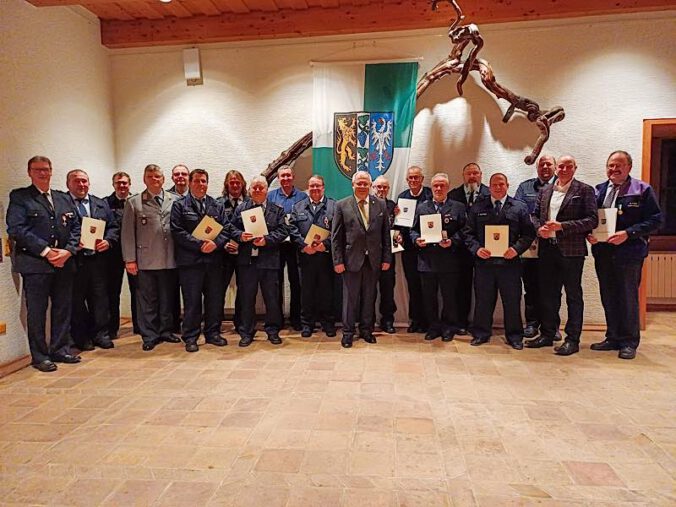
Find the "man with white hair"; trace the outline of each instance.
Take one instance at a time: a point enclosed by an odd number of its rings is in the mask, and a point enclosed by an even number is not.
[[[345,348],[351,348],[359,315],[359,336],[369,343],[377,343],[374,334],[376,286],[381,272],[390,269],[392,257],[390,245],[390,231],[387,207],[385,201],[369,194],[373,180],[368,172],[358,171],[351,177],[354,194],[337,202],[332,228],[332,253],[335,272],[342,275],[343,285],[343,334],[341,345]]]
[[[240,204],[233,214],[231,231],[233,239],[239,243],[239,253],[237,257],[237,273],[238,289],[241,300],[241,312],[239,320],[240,347],[247,347],[253,342],[255,334],[255,307],[258,287],[261,287],[266,310],[264,328],[268,339],[274,346],[282,343],[279,332],[283,322],[279,297],[279,283],[278,272],[280,265],[280,255],[279,246],[290,233],[285,221],[284,210],[268,200],[268,183],[263,176],[255,176],[250,183],[250,199]],[[262,208],[268,234],[260,237],[254,237],[252,233],[245,231],[242,213],[257,207]]]

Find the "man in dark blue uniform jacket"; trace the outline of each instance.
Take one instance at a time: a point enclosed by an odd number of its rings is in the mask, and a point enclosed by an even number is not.
[[[658,229],[662,222],[662,214],[655,193],[650,185],[629,175],[632,165],[632,158],[626,151],[611,152],[606,165],[608,180],[596,186],[596,199],[599,208],[618,208],[615,233],[608,238],[607,242],[600,242],[592,235],[588,236],[592,248],[607,327],[605,340],[591,345],[591,349],[600,351],[617,350],[619,358],[633,360],[640,342],[639,289],[644,258],[649,254],[648,242],[650,233]]]
[[[476,202],[468,212],[467,224],[464,230],[466,246],[476,258],[474,285],[476,302],[473,325],[473,338],[470,345],[478,346],[489,341],[492,333],[493,315],[499,289],[503,305],[504,324],[506,339],[509,345],[518,350],[523,349],[523,330],[520,305],[521,299],[521,265],[519,256],[529,248],[535,237],[535,231],[526,204],[506,195],[509,186],[507,177],[501,173],[494,173],[489,180],[490,197]],[[503,252],[492,252],[487,249],[485,233],[487,225],[507,225],[509,230],[508,249]]]
[[[334,276],[331,255],[331,241],[330,234],[335,208],[335,200],[324,195],[324,179],[318,175],[313,175],[308,182],[309,197],[295,204],[290,221],[290,239],[299,250],[299,261],[301,277],[301,336],[305,338],[311,337],[318,319],[328,337],[336,336],[335,317],[333,313],[333,298]],[[309,245],[304,241],[313,225],[328,231],[329,235],[325,240],[313,240]]]
[[[88,174],[82,170],[75,169],[68,172],[66,179],[68,189],[81,221],[86,217],[105,221],[105,228],[103,240],[97,242],[94,249],[81,248],[76,254],[77,280],[73,288],[71,332],[74,343],[80,351],[93,350],[95,346],[106,349],[114,347],[109,332],[109,323],[110,317],[107,286],[108,250],[119,243],[120,235],[120,225],[106,201],[90,194]]]
[[[280,267],[279,245],[290,233],[285,221],[284,209],[267,200],[268,188],[267,180],[260,176],[256,176],[251,180],[250,191],[250,199],[239,205],[235,211],[232,221],[232,238],[240,244],[237,260],[237,278],[242,307],[238,331],[240,335],[239,346],[246,347],[252,343],[255,333],[255,306],[258,287],[261,287],[266,310],[265,321],[265,331],[270,342],[275,345],[283,343],[278,333],[283,323],[279,295],[279,282],[278,271]],[[261,237],[254,237],[252,233],[246,232],[241,212],[261,206],[269,234]]]
[[[396,268],[395,255],[392,255],[392,261],[390,269],[385,271],[381,271],[378,285],[380,300],[379,306],[380,318],[380,327],[382,331],[391,334],[396,332],[394,325],[394,315],[397,310],[394,293],[396,282]],[[377,177],[373,184],[377,196],[385,201],[387,206],[389,225],[392,230],[396,213],[396,203],[387,198],[390,188],[390,184],[388,179],[382,175]],[[395,241],[399,244],[403,244],[403,235],[397,231],[393,237],[393,241]]]
[[[69,328],[70,323],[73,279],[75,270],[74,256],[78,246],[80,234],[80,224],[73,202],[67,194],[50,189],[52,165],[48,157],[36,156],[28,160],[28,174],[32,182],[31,186],[13,190],[10,194],[10,200],[7,212],[8,235],[15,244],[13,251],[13,270],[22,275],[27,311],[27,333],[33,366],[44,373],[57,370],[55,362],[76,363],[80,361],[80,357],[72,355]],[[48,347],[45,334],[47,306],[51,299],[51,339]]]
[[[444,173],[438,173],[431,179],[433,199],[419,205],[416,210],[416,216],[411,235],[418,252],[418,269],[421,274],[424,303],[427,314],[427,320],[430,324],[425,340],[433,340],[440,336],[444,342],[451,341],[460,328],[459,308],[457,298],[457,285],[462,267],[462,257],[464,249],[462,231],[466,221],[466,211],[464,205],[447,197],[450,185],[448,175]],[[421,217],[440,213],[443,239],[439,244],[427,244],[421,237]],[[441,292],[443,308],[439,314],[438,293]]]
[[[201,324],[204,320],[204,334],[206,343],[222,347],[228,343],[220,334],[225,288],[223,281],[223,261],[221,252],[229,238],[230,230],[223,205],[207,194],[209,177],[207,171],[200,169],[193,169],[189,176],[189,192],[172,205],[170,226],[175,246],[175,256],[184,305],[184,316],[182,324],[182,337],[187,352],[197,352]],[[224,228],[212,239],[198,239],[192,234],[206,215]]]

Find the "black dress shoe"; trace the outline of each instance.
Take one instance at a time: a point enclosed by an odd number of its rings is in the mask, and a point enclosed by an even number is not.
[[[242,338],[241,336],[239,343],[239,347],[246,347],[250,345],[253,341],[253,337],[247,336],[243,336]]]
[[[278,345],[282,343],[282,339],[280,338],[278,334],[271,334],[269,335],[268,336],[268,341],[270,341],[270,343],[274,345]]]
[[[440,336],[440,334],[436,332],[431,331],[425,334],[424,340],[429,341],[430,341],[434,340]]]
[[[64,354],[62,355],[56,355],[51,357],[51,361],[56,363],[61,362],[59,363],[75,364],[81,362],[81,357],[70,354]]]
[[[554,349],[556,355],[565,356],[569,356],[578,352],[579,352],[579,344],[570,340],[565,340],[562,345]]]
[[[224,338],[220,336],[215,336],[204,340],[206,341],[205,342],[205,343],[220,347],[225,346],[228,344],[227,340]]]
[[[327,337],[335,337],[336,335],[336,331],[335,327],[328,327],[324,329],[324,331]]]
[[[619,345],[615,342],[606,339],[601,342],[594,343],[590,345],[590,349],[596,351],[605,351],[618,350],[620,349]]]
[[[413,333],[417,332],[418,327],[417,324],[412,322],[408,327],[407,329],[407,333]]]
[[[481,345],[489,342],[490,338],[484,338],[474,337],[470,342],[471,347],[472,346],[479,346]]]
[[[110,339],[103,339],[105,340],[100,340],[95,342],[95,345],[100,348],[105,349],[110,349],[114,348],[114,344],[112,340]]]
[[[541,335],[533,340],[528,341],[524,344],[526,348],[540,348],[554,345],[553,344],[553,339],[545,337]]]
[[[553,339],[553,341],[560,341],[562,340],[562,336],[560,332],[560,331],[557,330]]]
[[[303,327],[301,331],[301,337],[306,338],[308,338],[312,336],[312,329],[311,329],[308,327]]]
[[[153,340],[154,341],[144,341],[142,345],[142,350],[145,351],[149,351],[153,350],[156,347],[157,343],[157,342]]]
[[[524,346],[522,341],[508,341],[509,345],[514,349],[517,350],[521,350],[525,347]]]
[[[344,348],[351,348],[353,344],[353,340],[352,336],[343,335],[342,339],[341,340],[341,346]]]
[[[635,358],[636,354],[636,349],[632,347],[628,346],[625,346],[620,348],[618,355],[620,359],[630,360]]]
[[[469,334],[466,328],[460,328],[456,333],[457,335],[462,336],[466,336]]]
[[[169,343],[179,343],[183,340],[177,336],[173,334],[169,335],[160,337],[162,341]]]
[[[381,323],[380,327],[382,331],[389,334],[393,334],[396,333],[396,330],[392,323],[386,322],[388,323]]]
[[[197,343],[191,342],[187,343],[186,342],[185,348],[186,352],[197,352],[199,349]]]
[[[454,338],[454,333],[450,331],[448,331],[443,333],[441,338],[443,342],[449,342],[453,340]]]
[[[43,362],[37,363],[32,364],[32,367],[42,372],[53,372],[57,370],[57,366],[55,363],[50,360],[44,360]]]
[[[533,338],[538,335],[539,330],[538,326],[532,325],[533,324],[528,324],[524,329],[523,333],[525,338],[529,338],[529,339]]]
[[[361,337],[366,343],[373,344],[377,343],[376,337],[371,333],[365,333],[367,334],[362,334]]]

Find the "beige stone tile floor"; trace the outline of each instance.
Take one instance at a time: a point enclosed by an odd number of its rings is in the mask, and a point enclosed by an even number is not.
[[[136,335],[118,339],[114,350],[84,353],[81,365],[63,365],[52,375],[28,368],[0,380],[0,505],[124,506],[474,506],[530,505],[633,506],[676,506],[676,314],[652,313],[636,361],[620,361],[614,353],[589,351],[588,344],[601,338],[601,332],[584,332],[584,351],[567,359],[553,355],[551,349],[512,351],[495,335],[490,345],[474,348],[462,337],[450,343],[424,342],[421,335],[379,335],[377,346],[358,342],[352,350],[341,350],[338,340],[319,335],[305,341],[296,333],[283,333],[284,345],[275,347],[262,340],[247,349],[238,349],[236,337],[228,333],[229,347],[203,346],[198,354],[187,354],[179,344],[163,344],[151,352],[142,352]]]

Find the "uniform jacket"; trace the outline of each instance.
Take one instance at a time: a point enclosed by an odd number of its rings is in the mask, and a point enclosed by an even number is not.
[[[448,198],[461,203],[466,207],[469,212],[469,205],[468,207],[467,197],[465,193],[464,184],[450,190],[448,194]],[[475,202],[486,197],[490,197],[490,190],[485,184],[481,183],[478,189],[477,194],[478,194],[475,198]]]
[[[485,260],[475,256],[478,249],[485,246],[485,225],[509,225],[509,247],[513,247],[520,256],[531,246],[535,236],[535,232],[526,204],[511,197],[507,196],[500,212],[497,216],[490,197],[476,201],[467,213],[467,222],[463,231],[467,248],[476,258],[477,263],[491,263],[495,264],[506,263],[516,263],[520,262],[519,256],[507,261],[502,256],[503,252],[499,252],[500,257],[492,257]]]
[[[390,240],[389,215],[385,201],[372,195],[368,195],[369,205],[369,225],[365,228],[354,194],[337,202],[331,234],[333,261],[334,265],[344,264],[347,271],[355,272],[360,270],[367,260],[374,271],[379,272],[381,268],[381,263],[392,263]]]
[[[563,256],[587,256],[586,236],[598,225],[598,215],[594,189],[590,186],[576,179],[572,179],[557,216],[551,218],[561,223],[563,230],[555,232],[558,246]],[[533,220],[536,230],[547,222],[551,198],[554,190],[554,185],[548,185],[542,189],[539,195],[533,215]]]
[[[13,252],[13,271],[24,274],[35,273],[52,273],[56,269],[44,258],[40,256],[46,247],[53,247],[65,249],[75,255],[79,243],[80,233],[80,221],[70,196],[63,192],[51,190],[54,211],[52,212],[47,200],[34,185],[13,190],[10,194],[10,199],[6,217],[9,237],[16,243]],[[74,269],[73,259],[69,259],[63,269]]]
[[[291,241],[299,248],[301,256],[310,256],[301,251],[306,245],[305,238],[312,225],[316,225],[324,229],[331,231],[335,210],[336,200],[325,196],[323,200],[313,213],[310,197],[295,204],[290,221],[290,231]],[[331,237],[329,233],[329,237],[323,241],[326,252],[318,252],[312,255],[326,255],[331,253]]]
[[[174,241],[175,258],[177,266],[190,266],[196,264],[208,264],[222,261],[221,252],[230,237],[230,224],[225,212],[223,205],[210,196],[205,195],[205,212],[201,213],[196,199],[189,192],[188,195],[177,200],[172,206],[170,224],[171,231]],[[201,251],[202,241],[193,237],[192,233],[206,215],[212,217],[215,221],[224,226],[222,232],[213,240],[217,247],[213,252],[207,254]]]
[[[257,267],[261,269],[279,269],[280,265],[279,245],[289,234],[289,230],[286,224],[284,210],[280,207],[266,200],[264,216],[268,231],[268,235],[264,236],[266,242],[265,246],[258,248]],[[236,208],[231,221],[232,238],[239,243],[239,252],[237,258],[237,265],[250,265],[252,261],[252,253],[254,246],[252,241],[242,242],[240,237],[244,231],[242,212],[258,206],[250,199],[243,202]]]
[[[619,188],[614,207],[618,208],[616,228],[617,232],[624,230],[628,233],[628,239],[620,245],[613,245],[606,243],[598,243],[592,246],[592,253],[596,256],[600,254],[610,254],[615,255],[618,261],[640,261],[648,255],[648,248],[649,234],[659,228],[662,223],[662,214],[654,191],[650,185],[640,180],[628,177],[627,181]],[[596,186],[596,198],[597,206],[601,208],[605,199],[609,184],[609,180]]]
[[[295,204],[307,198],[308,194],[294,187],[293,188],[290,195],[286,196],[280,187],[269,192],[267,198],[268,201],[282,208],[285,214],[286,215],[290,215],[293,211]]]
[[[410,199],[416,199],[416,209],[422,203],[432,199],[432,191],[430,187],[423,186],[420,194],[416,197],[412,196],[410,188],[403,191],[398,195],[397,200],[401,198]],[[410,237],[410,227],[394,226],[394,228],[400,231],[403,241],[403,246],[408,252],[414,248],[413,242]]]
[[[125,262],[137,262],[138,270],[149,270],[172,269],[176,267],[173,238],[171,234],[170,225],[171,208],[176,199],[176,195],[165,190],[161,208],[146,189],[142,193],[129,197],[126,202],[122,221],[121,239],[123,258]]]
[[[530,215],[533,214],[536,206],[538,194],[541,189],[556,180],[554,176],[550,181],[543,184],[537,177],[523,181],[520,185],[519,185],[515,194],[514,198],[527,204]]]
[[[465,268],[458,262],[465,248],[464,237],[462,231],[466,223],[466,213],[465,206],[456,201],[447,199],[440,209],[442,230],[446,232],[447,238],[453,242],[449,248],[443,248],[436,244],[429,244],[423,248],[416,246],[418,254],[418,271],[423,272],[454,272]],[[421,216],[438,213],[435,209],[434,203],[431,199],[417,207],[415,220],[411,232],[413,242],[420,238]]]
[[[112,212],[117,222],[117,227],[121,237],[122,218],[126,201],[118,199],[114,192],[105,198],[104,198]],[[108,251],[108,255],[116,262],[122,263],[122,251],[120,237],[118,240]]]

